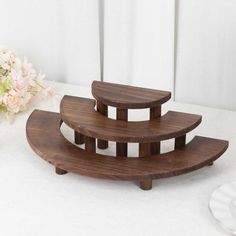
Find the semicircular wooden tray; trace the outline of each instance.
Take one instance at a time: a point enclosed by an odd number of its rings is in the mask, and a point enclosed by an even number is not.
[[[94,81],[92,85],[92,93],[96,100],[85,98],[69,96],[64,96],[61,102],[60,109],[60,113],[49,112],[40,110],[35,110],[30,116],[27,122],[26,128],[27,138],[30,145],[37,154],[50,163],[55,166],[57,174],[65,174],[71,172],[98,178],[104,178],[118,180],[135,180],[140,182],[140,187],[144,190],[148,190],[152,188],[152,180],[154,179],[180,175],[200,168],[207,165],[210,165],[225,152],[228,146],[228,141],[198,136],[194,138],[186,145],[186,134],[198,126],[201,122],[201,116],[199,115],[170,111],[161,117],[161,105],[170,99],[172,93],[165,91],[161,91],[117,84]],[[143,108],[150,108],[150,119],[145,121],[128,121],[128,109],[140,109]],[[75,134],[75,144],[81,144],[85,143],[85,150],[71,143],[62,135],[60,127],[63,122],[73,129]],[[97,141],[97,148],[102,149],[108,148],[109,141],[116,141],[116,157],[103,155],[96,153],[96,139]],[[167,153],[160,153],[161,140],[175,138],[175,144],[172,151]],[[128,158],[127,153],[128,143],[139,143],[139,158]],[[108,106],[113,106],[117,108],[116,116],[116,120],[108,118]]]

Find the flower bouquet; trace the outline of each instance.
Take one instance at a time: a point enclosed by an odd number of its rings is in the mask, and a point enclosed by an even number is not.
[[[6,117],[10,117],[15,114],[26,109],[36,96],[40,95],[47,95],[52,93],[51,89],[45,85],[43,81],[44,75],[40,73],[38,75],[33,68],[31,63],[29,63],[25,57],[22,61],[13,50],[5,48],[0,48],[0,115],[5,115]]]

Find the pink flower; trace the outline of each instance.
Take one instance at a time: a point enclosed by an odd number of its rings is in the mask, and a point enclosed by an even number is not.
[[[36,96],[41,94],[45,96],[52,95],[54,94],[51,89],[44,84],[43,80],[45,76],[41,73],[37,74],[33,67],[31,63],[29,63],[25,57],[23,61],[16,56],[15,52],[9,49],[4,48],[0,48],[0,105],[6,108],[7,115],[12,115],[17,113],[27,108],[27,105],[31,102],[32,98]],[[4,109],[1,110],[5,111]]]

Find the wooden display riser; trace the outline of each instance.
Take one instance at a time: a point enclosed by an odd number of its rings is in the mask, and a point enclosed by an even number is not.
[[[107,83],[95,81],[92,86],[92,92],[97,101],[85,98],[66,96],[62,99],[59,113],[36,110],[32,113],[27,122],[26,129],[28,141],[34,151],[44,159],[55,166],[57,174],[64,174],[70,172],[93,177],[123,180],[139,180],[141,189],[148,190],[152,188],[152,180],[154,179],[180,175],[200,168],[207,165],[210,165],[225,152],[228,146],[228,141],[197,136],[190,142],[186,145],[186,134],[198,126],[201,121],[201,116],[197,115],[171,111],[161,117],[161,104],[170,99],[170,93],[168,92]],[[139,109],[142,108],[150,108],[150,120],[146,121],[128,121],[128,109]],[[65,123],[75,131],[75,144],[81,144],[85,143],[85,150],[82,149],[66,140],[59,129],[63,121]],[[96,139],[99,148],[104,149],[108,147],[109,141],[117,141],[116,150],[117,157],[107,156],[96,153]],[[163,154],[160,153],[161,140],[175,138],[175,144],[173,151]],[[127,143],[139,143],[139,158],[131,158],[127,157]],[[108,105],[117,107],[117,121],[107,117]],[[96,106],[97,111],[93,108]]]

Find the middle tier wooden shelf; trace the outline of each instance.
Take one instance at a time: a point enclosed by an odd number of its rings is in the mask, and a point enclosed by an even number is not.
[[[143,143],[150,143],[182,136],[189,132],[198,126],[201,122],[202,117],[199,115],[170,111],[163,116],[152,120],[133,122],[135,121],[128,121],[114,120],[104,116],[94,109],[96,102],[92,99],[69,96],[64,96],[61,102],[60,111],[62,120],[70,127],[83,135],[99,139],[126,143],[130,142]]]
[[[26,128],[27,138],[29,143],[34,151],[44,159],[55,166],[58,174],[64,174],[67,172],[71,172],[94,177],[121,180],[142,180],[168,177],[178,175],[189,172],[210,164],[226,151],[228,145],[227,141],[197,136],[189,143],[183,147],[167,153],[155,155],[143,158],[134,158],[107,156],[92,152],[88,152],[69,142],[62,134],[60,128],[62,122],[60,114],[52,112],[43,111],[39,110],[35,110],[28,119]]]

